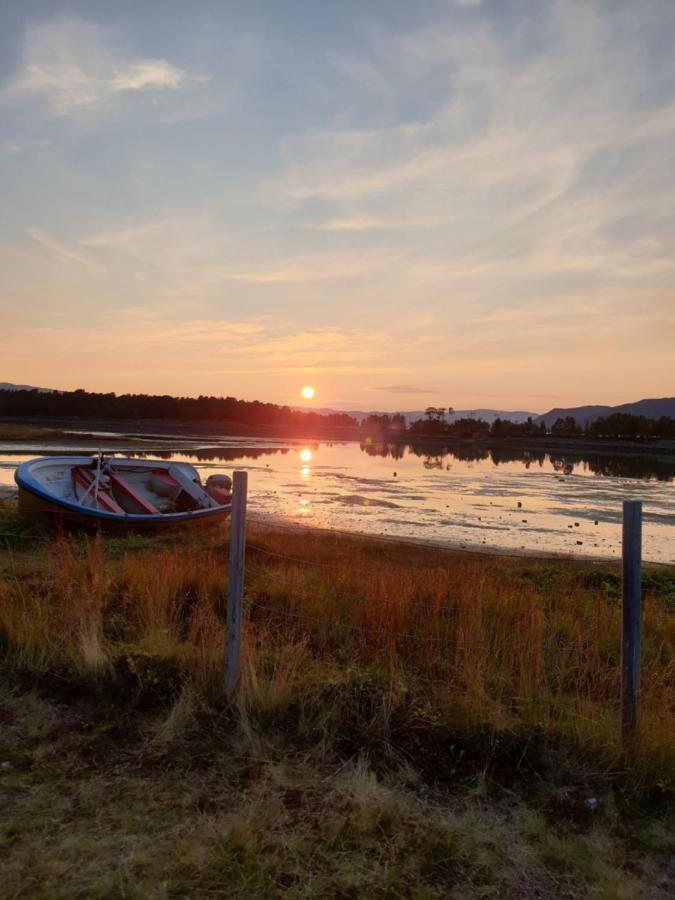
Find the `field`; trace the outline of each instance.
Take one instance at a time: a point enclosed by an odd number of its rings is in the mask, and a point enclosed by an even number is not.
[[[0,440],[11,442],[49,442],[71,443],[89,439],[93,442],[101,440],[94,435],[83,432],[78,434],[65,430],[31,424],[0,421]],[[113,445],[119,442],[123,442],[122,438],[106,437],[106,445]],[[124,441],[127,445],[130,441]]]
[[[26,524],[10,508],[0,515],[0,722],[0,849],[6,864],[1,891],[12,897],[329,897],[352,898],[539,897],[666,898],[672,873],[672,822],[667,819],[675,786],[674,710],[675,572],[649,568],[644,579],[641,728],[635,747],[624,753],[618,740],[620,587],[617,569],[592,563],[500,558],[250,524],[248,535],[242,674],[239,695],[230,707],[222,699],[223,631],[228,545],[223,533],[156,539],[49,536]]]
[[[0,422],[0,440],[11,441],[55,440],[65,437],[63,432],[34,425],[3,422]]]

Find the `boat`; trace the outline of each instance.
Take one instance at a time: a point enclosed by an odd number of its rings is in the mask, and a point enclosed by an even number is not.
[[[14,474],[19,490],[19,512],[32,517],[48,518],[65,525],[86,526],[108,530],[160,530],[172,526],[222,521],[231,511],[231,479],[226,475],[211,475],[203,485],[198,471],[190,463],[151,459],[140,459],[99,455],[92,456],[55,456],[32,459],[20,465]]]

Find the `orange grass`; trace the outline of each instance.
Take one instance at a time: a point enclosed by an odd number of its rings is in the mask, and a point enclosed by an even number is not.
[[[424,547],[250,526],[247,562],[240,713],[251,720],[260,715],[304,716],[311,704],[330,704],[334,692],[356,682],[376,683],[389,714],[403,702],[420,717],[469,733],[489,729],[496,733],[544,734],[593,758],[604,771],[623,766],[618,737],[619,681],[619,602],[605,591],[588,587],[593,564],[513,559],[444,552]],[[175,545],[160,542],[129,551],[104,539],[53,539],[38,551],[12,554],[0,572],[0,640],[5,668],[99,682],[116,675],[122,662],[144,683],[163,679],[169,665],[175,696],[185,684],[208,704],[219,701],[223,660],[223,624],[227,578],[227,547],[221,535],[208,539],[182,538]],[[673,785],[673,704],[675,621],[665,597],[647,594],[644,599],[642,663],[642,718],[640,738],[632,764],[651,782]]]

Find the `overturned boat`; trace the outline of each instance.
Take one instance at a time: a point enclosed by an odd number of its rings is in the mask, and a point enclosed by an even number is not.
[[[161,460],[98,456],[53,456],[30,460],[17,467],[15,479],[19,489],[19,512],[27,515],[50,517],[65,524],[99,527],[112,530],[160,529],[164,527],[203,522],[217,522],[225,518],[231,511],[231,479],[225,475],[211,475],[203,485],[198,471],[188,463]]]

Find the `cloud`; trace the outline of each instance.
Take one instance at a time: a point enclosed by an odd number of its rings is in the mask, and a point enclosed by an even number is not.
[[[46,251],[51,258],[66,265],[74,263],[78,266],[95,273],[102,273],[106,271],[104,267],[84,254],[74,249],[68,244],[54,237],[44,230],[34,227],[29,227],[24,231],[33,241]]]
[[[27,108],[28,116],[12,115],[2,154],[12,215],[0,253],[8,315],[3,330],[38,310],[41,324],[81,324],[93,309],[106,309],[106,325],[119,305],[160,308],[165,316],[137,328],[112,322],[115,342],[137,355],[133,376],[142,387],[161,370],[212,391],[209,373],[242,373],[238,384],[252,385],[263,371],[269,379],[257,396],[275,396],[275,377],[308,369],[335,372],[334,396],[373,397],[371,385],[384,384],[382,400],[426,392],[418,377],[435,386],[469,384],[474,394],[509,391],[514,404],[530,390],[584,392],[634,380],[646,394],[672,379],[675,220],[670,187],[675,133],[675,57],[666,51],[675,23],[675,4],[662,0],[638,7],[622,0],[616,3],[484,4],[476,10],[457,10],[453,4],[419,4],[405,18],[365,14],[362,28],[320,31],[311,59],[295,50],[304,40],[291,11],[249,45],[226,16],[212,15],[182,34],[183,16],[168,16],[150,45],[131,44],[122,32],[71,16],[27,26],[14,79],[1,92]],[[36,112],[74,118],[69,128],[51,122],[53,151],[23,154],[30,140],[43,135]],[[146,129],[149,118],[185,117],[196,110],[212,119],[201,129]],[[214,84],[202,90],[188,60],[214,59]],[[113,121],[105,142],[89,139],[87,122]],[[137,335],[151,334],[152,355],[144,364]],[[141,37],[149,23],[141,13],[125,18]],[[85,355],[107,329],[79,336]],[[251,316],[238,332],[219,320]],[[130,124],[113,113],[135,109],[141,114]],[[259,318],[282,311],[284,322]],[[108,362],[111,388],[119,372]],[[448,391],[456,406],[470,404]],[[26,373],[24,380],[51,380]]]
[[[42,150],[51,146],[52,142],[46,139],[40,140],[25,140],[5,139],[0,142],[0,152],[9,156],[14,156],[36,150]]]
[[[332,219],[321,223],[314,227],[323,230],[348,231],[362,231],[386,226],[381,222],[370,216],[355,216],[336,219]]]
[[[361,78],[359,103],[369,91],[372,108],[380,109],[384,75],[393,95],[431,98],[414,119],[404,119],[401,108],[387,110],[389,120],[359,118],[350,128],[347,114],[322,128],[288,134],[280,144],[285,166],[269,191],[282,208],[308,217],[308,228],[335,233],[341,241],[392,250],[405,237],[406,253],[399,253],[399,294],[414,284],[455,331],[487,309],[524,303],[534,320],[539,305],[584,294],[589,312],[608,297],[620,298],[643,285],[660,290],[675,273],[672,250],[675,238],[669,182],[675,132],[675,59],[661,53],[657,66],[650,43],[657,31],[675,24],[675,16],[657,3],[654,15],[643,18],[629,6],[615,16],[602,4],[572,5],[546,5],[535,17],[519,17],[512,30],[497,27],[486,10],[475,16],[449,15],[415,31],[377,34],[367,48],[369,78]],[[322,210],[324,221],[316,225],[316,209]],[[341,69],[349,71],[349,61],[342,57]]]
[[[6,101],[40,98],[54,116],[72,116],[111,106],[121,95],[149,91],[177,91],[203,78],[191,75],[164,59],[135,57],[120,46],[112,30],[75,16],[63,16],[55,20],[29,25],[24,35],[18,72],[0,91],[0,97]]]
[[[388,270],[395,262],[392,254],[365,250],[323,252],[316,250],[299,253],[296,246],[291,254],[283,255],[283,248],[277,246],[270,253],[259,244],[252,247],[250,236],[235,234],[214,216],[204,215],[167,217],[82,237],[76,242],[80,247],[92,249],[103,258],[135,260],[142,263],[144,269],[152,268],[164,273],[184,277],[195,286],[232,282],[267,285],[302,284],[351,278]],[[242,257],[251,256],[252,249],[256,258],[243,262]]]
[[[379,268],[384,264],[382,260],[368,254],[323,254],[317,253],[299,257],[287,259],[273,265],[261,265],[254,268],[225,267],[211,266],[206,271],[215,279],[264,284],[283,283],[295,284],[336,279],[353,278]]]
[[[116,91],[136,91],[150,88],[157,89],[177,89],[185,79],[186,72],[171,65],[166,60],[158,59],[148,59],[136,62],[130,65],[125,71],[121,72],[114,77],[111,84],[112,89]]]
[[[229,321],[221,319],[197,319],[179,322],[156,310],[130,309],[109,312],[104,322],[81,317],[67,326],[34,325],[6,329],[1,336],[6,342],[2,357],[8,368],[20,368],[21,347],[31,346],[37,374],[57,365],[58,360],[69,359],[69,370],[82,372],[95,362],[98,376],[110,383],[126,387],[138,373],[152,371],[154,376],[192,382],[197,386],[211,382],[215,374],[246,384],[251,378],[296,376],[312,371],[359,375],[369,372],[392,372],[396,370],[398,350],[392,347],[388,335],[356,329],[342,329],[330,327],[299,328],[286,321],[270,317],[259,317]],[[119,360],[124,357],[124,372],[120,373]],[[176,359],[182,362],[176,369]]]
[[[394,385],[374,387],[370,390],[381,392],[384,392],[398,394],[423,394],[438,393],[438,391],[427,388],[404,384],[402,385]]]
[[[429,228],[442,223],[438,216],[432,217],[426,217],[420,216],[416,218],[409,217],[397,218],[393,216],[379,215],[345,215],[344,217],[332,218],[316,224],[312,224],[306,227],[322,231],[336,231],[357,232],[383,230],[421,228]]]

